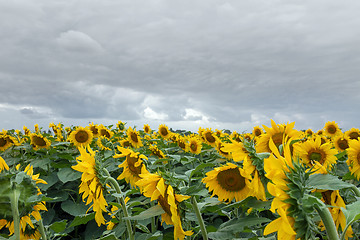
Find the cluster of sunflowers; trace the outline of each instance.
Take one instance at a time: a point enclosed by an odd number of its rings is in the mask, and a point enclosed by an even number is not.
[[[360,215],[360,208],[357,203],[360,193],[358,188],[360,176],[360,130],[355,128],[343,132],[335,122],[327,122],[323,128],[315,132],[310,129],[300,131],[293,128],[295,123],[277,124],[271,119],[271,126],[255,126],[250,133],[240,133],[200,127],[197,133],[186,131],[173,131],[163,124],[154,132],[147,123],[139,130],[120,121],[114,127],[91,123],[86,127],[79,126],[65,127],[61,124],[50,123],[48,132],[35,125],[34,132],[25,127],[21,130],[3,130],[0,134],[0,181],[16,184],[21,166],[27,166],[24,171],[36,183],[47,183],[38,176],[43,176],[47,179],[54,179],[50,175],[56,172],[59,177],[63,167],[52,171],[51,167],[60,165],[49,160],[62,161],[61,156],[67,160],[69,179],[61,179],[63,183],[77,182],[82,202],[88,206],[85,214],[79,218],[88,219],[80,224],[86,224],[93,219],[99,227],[107,226],[99,237],[108,237],[134,239],[167,239],[171,230],[172,239],[212,239],[257,238],[269,235],[281,239],[340,239],[357,238],[355,229],[360,229],[356,222]],[[43,198],[38,197],[26,211],[22,210],[20,216],[19,236],[23,239],[35,239],[58,236],[61,231],[65,237],[73,233],[65,230],[65,226],[72,227],[77,224],[64,225],[64,229],[58,231],[59,222],[49,222],[43,226],[39,210],[47,210]],[[0,230],[4,237],[15,234],[13,215],[0,210]],[[34,156],[41,159],[48,165],[35,167],[41,174],[33,175]],[[39,189],[35,195],[42,195]],[[53,209],[59,205],[52,203]],[[76,178],[76,172],[82,175]]]

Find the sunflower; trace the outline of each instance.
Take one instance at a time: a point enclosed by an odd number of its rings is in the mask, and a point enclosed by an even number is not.
[[[120,145],[125,148],[130,147],[132,146],[128,139],[123,139],[121,140],[120,141]]]
[[[248,157],[249,153],[245,148],[243,143],[242,142],[238,142],[234,140],[232,140],[232,143],[225,143],[223,148],[221,150],[224,152],[230,153],[232,157],[232,159],[236,162],[240,162],[244,160],[244,159]]]
[[[212,197],[216,195],[218,196],[219,201],[226,201],[231,202],[235,198],[236,201],[240,201],[248,197],[251,190],[249,186],[250,186],[250,178],[245,177],[247,175],[244,170],[235,165],[236,164],[228,163],[224,166],[218,167],[211,171],[206,173],[206,177],[202,179],[202,182],[206,184],[206,186],[209,190],[209,192],[213,192]]]
[[[177,143],[178,145],[182,150],[186,152],[187,150],[188,152],[188,146],[189,148],[188,144],[187,139],[182,136],[179,135],[177,139]]]
[[[288,216],[287,211],[285,208],[279,208],[278,207],[277,212],[279,214],[279,218],[276,219],[268,224],[267,225],[264,230],[264,235],[267,235],[273,233],[273,232],[277,232],[277,238],[280,239],[287,239],[291,240],[291,239],[295,240],[296,238],[296,233],[293,228],[295,222],[293,217]]]
[[[145,155],[138,153],[140,152],[135,152],[130,149],[124,148],[123,148],[119,146],[116,148],[122,153],[120,154],[116,154],[112,157],[117,158],[126,157],[126,158],[123,163],[122,163],[117,167],[122,168],[123,168],[123,172],[118,176],[117,180],[124,179],[128,183],[130,183],[132,187],[134,187],[137,181],[141,179],[140,174],[147,173],[149,173],[148,172],[143,161],[148,159]]]
[[[99,126],[96,124],[92,123],[90,124],[89,125],[89,129],[92,131],[93,135],[94,138],[98,137],[100,134],[99,130]]]
[[[208,128],[207,128],[203,131],[202,132],[202,138],[204,139],[204,143],[205,143],[213,147],[215,147],[216,143],[218,139],[218,137],[214,134],[212,130]]]
[[[241,142],[242,141],[240,137],[240,134],[235,131],[233,131],[230,136],[230,138],[238,142]]]
[[[118,121],[117,126],[117,127],[121,133],[122,132],[125,130],[125,123],[121,122],[123,121]]]
[[[105,145],[109,142],[109,139],[108,138],[104,136],[100,136],[97,140],[96,142],[98,146],[101,150],[111,150],[110,148]]]
[[[286,138],[294,138],[292,139],[299,138],[300,134],[302,133],[298,131],[294,129],[293,129],[295,122],[286,124],[276,124],[272,119],[271,122],[272,127],[270,128],[264,125],[263,126],[266,131],[266,133],[261,135],[257,143],[256,148],[257,152],[261,153],[262,152],[270,152],[269,142],[271,138],[277,147],[283,143],[283,139]]]
[[[77,165],[71,167],[77,171],[82,172],[81,181],[79,188],[79,194],[83,193],[82,195],[82,199],[85,203],[85,198],[87,198],[86,205],[93,203],[89,208],[90,210],[91,206],[95,212],[95,220],[99,227],[101,224],[105,224],[105,220],[103,216],[102,212],[106,212],[106,206],[108,205],[103,195],[104,188],[99,179],[98,167],[95,158],[95,153],[88,145],[87,148],[82,147],[82,146],[78,148],[80,155],[77,159]]]
[[[255,126],[253,129],[252,134],[256,137],[261,137],[259,136],[265,132],[259,127],[259,126]]]
[[[152,153],[152,155],[154,155],[158,157],[159,159],[163,159],[167,157],[166,156],[157,146],[158,145],[151,145],[150,144],[149,149]]]
[[[161,206],[164,211],[165,212],[161,215],[162,223],[164,222],[169,225],[174,225],[174,238],[175,240],[179,239],[183,240],[186,236],[190,236],[194,233],[191,231],[184,231],[182,227],[180,215],[180,210],[178,206],[180,202],[190,198],[190,196],[175,194],[173,189],[171,185],[166,184],[164,179],[158,174],[144,173],[146,174],[140,174],[141,180],[137,181],[136,185],[140,187],[142,194],[146,197],[151,198],[151,201],[157,200],[159,206]]]
[[[189,151],[194,154],[200,154],[202,148],[202,144],[198,137],[197,138],[194,134],[193,136],[188,137],[188,151]]]
[[[142,146],[143,146],[139,133],[138,133],[135,128],[134,131],[130,126],[127,130],[126,135],[127,133],[127,138],[128,140],[134,148],[138,148]]]
[[[352,140],[359,140],[360,136],[360,130],[356,128],[351,128],[351,129],[345,132],[345,135],[349,137]]]
[[[230,152],[224,151],[223,147],[224,149],[224,146],[228,143],[224,143],[220,140],[219,139],[216,143],[215,148],[219,154],[227,159],[231,159],[232,157]]]
[[[7,134],[0,134],[0,151],[4,151],[9,148],[13,145],[9,139]]]
[[[38,124],[35,124],[34,127],[36,133],[40,133],[40,130]]]
[[[91,143],[93,138],[93,134],[92,131],[87,128],[86,128],[79,126],[80,127],[76,127],[76,129],[70,133],[68,140],[71,142],[77,147],[81,147],[79,146],[85,147]]]
[[[338,135],[335,137],[334,138],[333,142],[336,149],[341,152],[346,150],[347,148],[348,150],[349,145],[349,141],[350,141],[349,137],[344,134],[340,134],[342,135]]]
[[[313,129],[307,129],[305,132],[306,136],[311,136],[315,133],[311,130]]]
[[[336,154],[338,153],[336,149],[332,148],[331,143],[327,143],[321,144],[321,138],[322,137],[318,136],[314,139],[309,139],[302,143],[298,143],[294,144],[294,156],[296,157],[298,156],[306,165],[310,166],[314,166],[314,171],[320,173],[325,173],[332,168],[332,165],[336,163],[337,159]],[[320,169],[318,164],[322,166]]]
[[[27,136],[29,136],[31,132],[26,126],[23,126],[24,134]]]
[[[42,194],[37,184],[41,183],[43,184],[47,184],[47,182],[39,178],[39,174],[33,175],[33,168],[31,165],[27,165],[24,171],[23,171],[26,175],[21,182],[16,184],[16,189],[18,189],[20,193],[18,200],[18,204],[20,216],[20,239],[39,239],[40,234],[39,233],[36,226],[34,224],[33,219],[40,222],[41,218],[40,211],[42,210],[47,211],[44,201],[33,202],[29,203],[27,201],[31,195],[38,195],[38,196]],[[4,227],[8,228],[10,234],[8,235],[13,235],[15,231],[14,226],[13,220],[9,220],[6,218],[0,220],[0,230]],[[10,186],[10,183],[6,184],[6,180],[4,181],[0,181],[2,185],[1,193],[1,197],[6,197],[6,193],[13,191],[6,191],[6,185]],[[20,164],[16,165],[16,170],[19,170]],[[3,201],[2,207],[6,206]],[[11,207],[9,207],[9,208],[11,212]]]
[[[158,132],[161,137],[165,139],[169,139],[171,135],[171,133],[168,128],[165,124],[161,124],[159,127]]]
[[[360,178],[360,141],[355,140],[351,140],[349,143],[349,147],[347,150],[348,157],[347,162],[350,171],[355,177],[358,181]]]
[[[341,209],[342,208],[346,208],[345,202],[339,193],[339,190],[329,190],[325,191],[321,191],[322,199],[321,199],[325,204],[330,205],[333,207],[329,207],[329,210],[335,223],[337,230],[338,228],[338,231],[340,226],[343,231],[345,229],[346,225],[346,219],[344,214]],[[351,226],[350,226],[347,231],[345,235],[346,239],[350,237],[352,237],[353,232]],[[320,226],[322,231],[325,230],[325,227],[322,221],[319,226]]]
[[[143,128],[145,133],[150,134],[152,130],[151,129],[149,125],[148,124],[144,124],[144,127]]]
[[[339,134],[341,134],[341,132],[340,128],[339,128],[337,123],[334,121],[330,122],[326,122],[325,126],[324,127],[324,131],[327,136],[332,138]]]
[[[44,149],[48,149],[51,145],[50,141],[44,136],[40,135],[42,134],[33,133],[31,134],[30,135],[31,145],[33,146],[34,150]]]
[[[100,126],[99,124],[98,130],[99,132],[99,136],[104,136],[108,138],[109,140],[113,135],[114,133],[109,129],[101,124]]]

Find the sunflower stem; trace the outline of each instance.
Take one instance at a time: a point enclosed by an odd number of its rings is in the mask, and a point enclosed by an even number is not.
[[[206,228],[202,217],[201,214],[200,210],[199,210],[197,202],[195,196],[192,196],[191,198],[191,202],[194,210],[196,214],[200,227],[203,238],[203,240],[208,240],[208,238]]]
[[[319,214],[324,224],[327,234],[329,240],[339,240],[339,236],[333,219],[329,210],[326,206],[322,201],[318,200],[317,203],[319,204],[314,204],[314,206],[316,210]]]
[[[154,215],[151,219],[151,233],[155,233],[156,230],[156,226],[155,217]],[[150,202],[151,206],[155,206],[154,202],[152,201]]]
[[[39,225],[39,229],[42,239],[43,240],[47,240],[45,229],[43,224],[43,220],[41,219],[40,218]]]
[[[12,195],[10,196],[10,200],[12,211],[14,226],[14,230],[15,238],[16,240],[20,240],[20,219],[18,207],[18,201],[20,194],[21,193],[16,190],[16,188],[15,186],[12,192]]]
[[[110,175],[106,169],[104,169],[107,176],[108,176],[105,181],[105,182],[109,182],[111,186],[115,189],[117,193],[121,195],[120,197],[116,197],[120,202],[123,212],[125,218],[129,217],[128,211],[127,210],[125,201],[123,197],[122,192],[118,183],[114,178],[110,176]],[[132,230],[131,221],[127,219],[125,219],[126,224],[129,237],[130,240],[135,240],[134,235]]]

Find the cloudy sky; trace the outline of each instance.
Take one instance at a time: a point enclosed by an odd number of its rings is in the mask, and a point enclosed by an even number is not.
[[[86,125],[90,122],[107,125],[115,124],[120,120],[139,129],[148,123],[154,130],[163,123],[174,129],[185,129],[197,131],[198,126],[249,132],[255,126],[270,125],[270,118],[278,123],[295,122],[295,129],[321,129],[327,121],[336,121],[343,130],[359,127],[360,87],[360,1],[356,0],[235,0],[231,1],[209,0],[42,0],[0,0],[0,129],[20,129],[25,125],[31,128],[37,123],[47,129],[50,122],[61,122],[65,125]]]

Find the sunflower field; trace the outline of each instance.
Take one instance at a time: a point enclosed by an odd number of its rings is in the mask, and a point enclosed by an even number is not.
[[[164,123],[154,130],[147,123],[140,129],[128,126],[122,121],[110,126],[91,123],[87,126],[67,126],[51,123],[48,129],[39,128],[36,124],[32,130],[24,126],[21,130],[3,130],[0,134],[0,239],[74,239],[129,240],[211,239],[215,240],[232,239],[360,239],[360,188],[360,131],[356,127],[344,132],[336,122],[327,122],[322,130],[296,130],[293,123],[276,123],[271,119],[271,126],[254,126],[252,132],[239,133],[235,131],[201,128],[196,132],[169,129]]]

